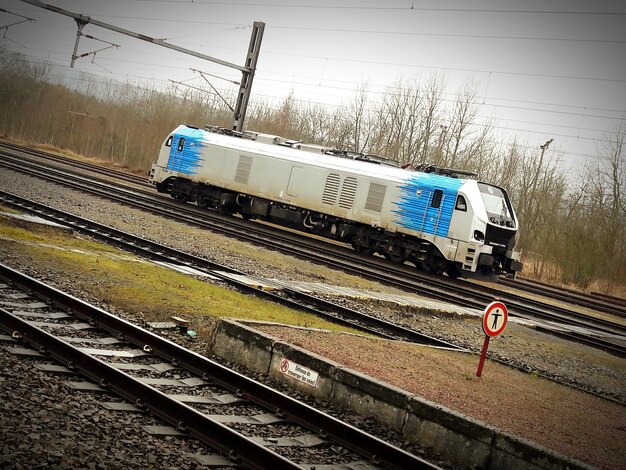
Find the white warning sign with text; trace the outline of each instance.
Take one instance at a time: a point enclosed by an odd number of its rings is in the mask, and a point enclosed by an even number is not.
[[[317,382],[319,375],[318,373],[308,368],[287,359],[282,359],[280,366],[280,372],[288,376],[305,383],[310,386],[316,387]]]

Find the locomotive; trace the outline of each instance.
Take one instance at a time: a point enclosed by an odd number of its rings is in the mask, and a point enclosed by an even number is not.
[[[177,200],[215,209],[224,214],[238,214],[245,219],[260,219],[350,244],[357,252],[368,255],[378,254],[395,263],[410,262],[425,272],[491,280],[500,273],[514,275],[523,268],[514,247],[518,228],[518,221],[505,189],[471,178],[469,173],[435,167],[422,167],[420,171],[401,167],[393,161],[377,156],[347,152],[285,139],[281,137],[248,131],[240,134],[217,127],[200,128],[180,124],[163,142],[157,160],[150,169],[149,180],[159,192],[168,193]]]

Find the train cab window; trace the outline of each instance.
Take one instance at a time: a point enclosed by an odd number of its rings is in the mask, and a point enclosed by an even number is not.
[[[459,195],[456,202],[455,209],[461,211],[467,211],[467,205],[464,196],[460,195]]]
[[[183,151],[184,146],[185,142],[185,138],[181,137],[179,140],[178,146],[177,150],[180,152]]]
[[[442,198],[443,194],[443,190],[435,190],[433,196],[431,204],[431,207],[435,208],[439,208],[441,205]]]
[[[166,141],[165,146],[170,147],[171,147],[173,139],[173,137],[171,134]]]

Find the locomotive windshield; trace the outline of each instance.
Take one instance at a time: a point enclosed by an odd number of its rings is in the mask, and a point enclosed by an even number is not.
[[[478,185],[487,213],[490,222],[499,225],[509,227],[513,227],[515,226],[512,209],[507,196],[503,190],[494,186],[479,182]]]

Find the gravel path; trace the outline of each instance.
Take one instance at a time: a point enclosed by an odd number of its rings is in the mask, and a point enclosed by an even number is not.
[[[0,174],[0,187],[10,192],[185,250],[250,273],[286,280],[310,281],[385,291],[385,287],[275,253],[111,203],[26,176],[3,170]],[[520,425],[515,432],[525,437],[532,437],[542,444],[603,468],[624,468],[626,433],[623,408],[600,399],[593,410],[578,409],[570,411],[574,419],[558,419],[564,412],[559,394],[550,394],[543,381],[536,380],[533,389],[523,389],[516,385],[520,375],[501,373],[497,380],[509,385],[521,403],[534,403],[537,395],[545,405],[536,409],[502,408],[501,421],[513,423],[522,416],[524,424],[534,415],[537,419],[534,433]],[[526,328],[513,326],[491,343],[490,350],[496,356],[513,359],[523,368],[545,374],[626,400],[626,366],[624,362],[600,352],[551,337]],[[432,315],[375,304],[343,299],[344,303],[403,324],[440,338],[462,344],[476,353],[482,344],[480,327],[475,319],[442,313]],[[443,392],[450,369],[430,366],[429,382],[443,384],[438,387],[430,387],[431,391],[415,390],[427,397],[430,392],[444,405],[493,423],[493,418],[481,407],[472,405],[471,394],[464,394],[461,388],[455,395]],[[379,365],[389,362],[390,349],[359,345],[352,348],[341,348],[343,361],[354,367],[387,380]],[[274,331],[278,335],[309,346],[330,357],[339,350],[320,333],[310,339],[291,337],[294,333]],[[34,269],[64,290],[69,287],[76,295],[89,299],[88,286],[66,283],[54,272],[46,273],[42,266]],[[593,437],[598,431],[590,428],[585,413],[602,416],[606,427],[615,433],[610,443]],[[33,266],[21,266],[25,262],[0,247],[0,259],[12,266],[33,271]],[[606,405],[616,407],[603,416],[599,410]],[[404,382],[400,385],[412,391],[415,384]],[[397,377],[418,377],[404,371]],[[469,384],[474,384],[469,375],[464,380]],[[555,416],[547,422],[542,417]],[[564,433],[564,422],[570,427]],[[489,370],[497,370],[490,362]]]
[[[152,436],[143,431],[142,426],[157,424],[149,415],[130,413],[111,413],[100,406],[102,395],[76,391],[67,386],[65,378],[38,371],[18,357],[4,350],[7,344],[1,343],[0,351],[0,469],[50,468],[55,469],[194,469],[196,465],[186,454],[206,454],[211,452],[198,441],[180,438]]]

